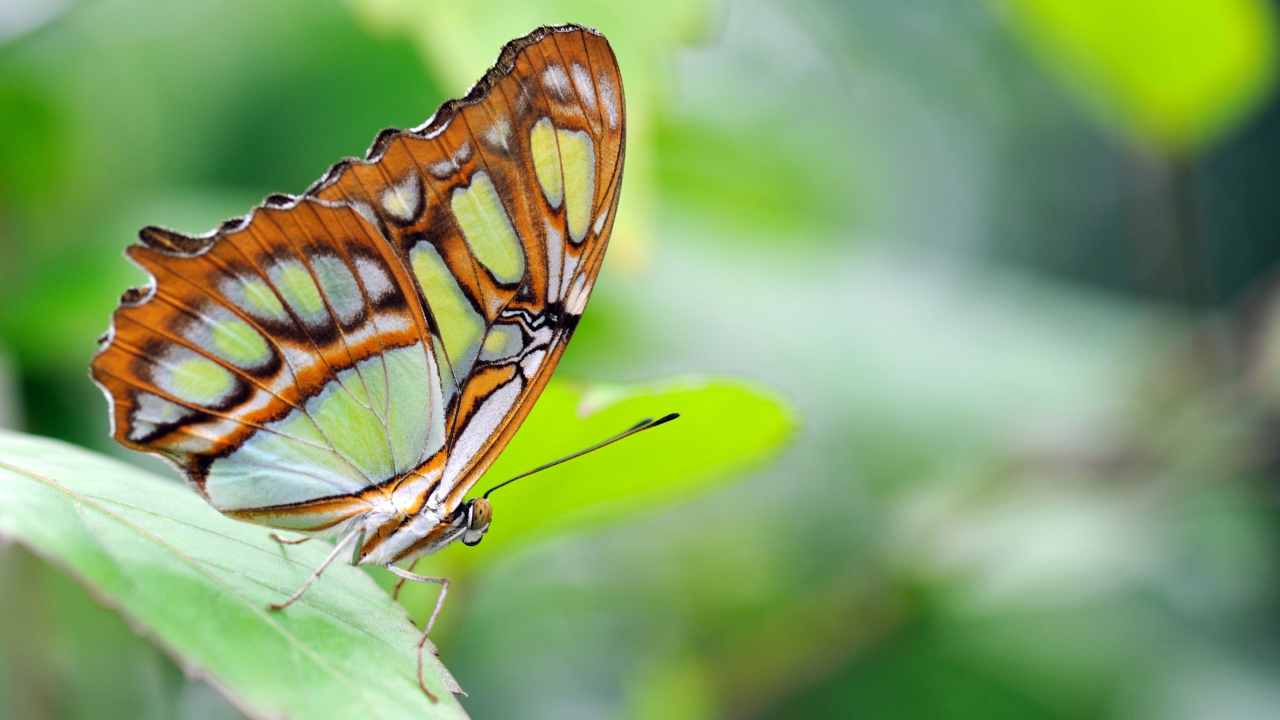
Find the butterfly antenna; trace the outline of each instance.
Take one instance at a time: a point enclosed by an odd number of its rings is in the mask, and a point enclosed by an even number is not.
[[[670,413],[657,419],[647,418],[641,421],[624,431],[588,447],[547,463],[538,466],[504,481],[490,488],[481,496],[485,500],[496,490],[521,479],[569,461],[600,449],[638,433],[667,423],[679,417],[679,413]]]

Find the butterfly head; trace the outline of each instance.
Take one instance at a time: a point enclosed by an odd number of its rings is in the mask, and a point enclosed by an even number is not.
[[[492,507],[488,500],[483,498],[476,498],[467,502],[464,508],[466,519],[466,528],[462,536],[462,542],[468,546],[478,545],[488,530],[492,519]]]

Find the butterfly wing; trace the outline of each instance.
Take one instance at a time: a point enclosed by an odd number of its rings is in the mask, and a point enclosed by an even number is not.
[[[445,105],[427,124],[413,132],[381,137],[373,150],[378,162],[353,164],[316,190],[317,198],[362,208],[380,224],[415,276],[445,372],[449,455],[432,499],[452,509],[514,433],[553,370],[589,297],[612,227],[623,165],[625,119],[618,66],[605,38],[579,27],[541,30],[506,46],[496,66],[465,100]],[[402,207],[386,188],[422,186],[425,209]]]
[[[233,513],[263,507],[302,505],[325,497],[335,500],[282,526],[308,528],[330,525],[367,509],[360,495],[418,467],[444,444],[444,410],[428,334],[399,259],[369,238],[374,230],[353,210],[282,199],[209,237],[193,239],[150,228],[127,253],[154,277],[150,288],[126,293],[91,370],[112,401],[113,435],[126,446],[160,454],[175,463],[217,509]]]
[[[149,227],[128,254],[154,277],[151,287],[126,293],[91,369],[112,402],[113,436],[126,446],[162,455],[177,464],[216,508],[245,520],[302,530],[319,530],[366,511],[410,514],[426,503],[450,512],[514,434],[552,372],[590,295],[613,223],[623,163],[625,121],[620,75],[607,41],[593,31],[567,26],[541,29],[504,47],[496,66],[461,100],[447,102],[423,127],[380,133],[365,159],[341,161],[301,197],[274,196],[254,212],[198,239]]]

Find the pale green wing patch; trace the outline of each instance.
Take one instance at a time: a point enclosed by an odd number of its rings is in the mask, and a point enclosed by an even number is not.
[[[205,481],[205,491],[214,507],[224,511],[248,509],[302,502],[318,498],[356,493],[368,486],[371,481],[356,466],[334,451],[328,440],[308,415],[295,410],[285,418],[256,433],[231,454],[212,463]]]
[[[199,355],[185,348],[174,346],[162,356],[157,363],[155,381],[159,387],[175,396],[193,404],[211,406],[222,402],[237,389],[237,381],[229,371],[214,361]]]
[[[479,351],[479,346],[485,330],[485,321],[470,303],[457,280],[449,270],[437,250],[429,242],[421,241],[410,250],[410,261],[414,274],[439,328],[443,347],[449,362],[447,366],[454,378],[465,378]]]
[[[567,223],[571,240],[575,243],[580,243],[585,239],[591,219],[595,189],[595,159],[594,146],[589,134],[581,131],[558,130],[557,137],[563,175]]]
[[[338,373],[336,381],[330,381],[320,393],[308,399],[305,405],[306,411],[338,452],[350,460],[370,479],[376,482],[390,478],[395,471],[389,439],[379,419],[368,406],[369,401],[364,384],[359,381],[358,369],[349,368]]]
[[[525,274],[524,251],[511,220],[505,210],[495,187],[486,172],[478,171],[472,177],[470,187],[454,189],[451,201],[451,208],[466,242],[477,259],[502,283],[517,283]]]
[[[307,400],[302,411],[296,410],[251,436],[239,449],[211,464],[204,487],[211,501],[221,510],[239,510],[273,506],[355,493],[414,468],[439,447],[443,436],[443,406],[433,364],[421,344],[386,351],[342,372],[321,393]],[[389,418],[385,424],[368,406],[387,407]],[[367,382],[350,382],[361,371]]]
[[[211,327],[213,350],[221,357],[243,368],[252,368],[266,363],[271,357],[269,348],[265,339],[247,323],[227,313],[227,317],[219,318]]]

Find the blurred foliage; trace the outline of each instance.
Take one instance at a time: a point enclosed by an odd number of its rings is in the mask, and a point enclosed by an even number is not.
[[[646,386],[594,386],[575,388],[553,382],[542,395],[521,432],[481,480],[475,493],[518,473],[583,448],[646,417],[656,418],[676,410],[682,416],[664,431],[656,429],[602,453],[575,461],[538,478],[512,484],[494,496],[495,512],[503,515],[475,552],[451,554],[452,562],[492,561],[539,537],[544,537],[587,522],[602,523],[639,510],[678,502],[705,488],[710,481],[731,477],[772,457],[792,433],[794,422],[783,402],[747,383],[690,378]]]
[[[76,581],[59,572],[51,572],[42,561],[15,546],[0,554],[0,579],[6,590],[0,594],[0,612],[22,621],[6,623],[0,663],[0,702],[10,718],[133,718],[159,720],[182,717],[216,720],[244,717],[212,688],[203,682],[186,682],[182,670],[154,645],[143,640],[116,611],[103,606]]]
[[[1146,0],[1117,3],[1104,0],[1010,0],[1006,3],[1016,28],[1027,35],[1032,48],[1046,57],[1084,93],[1139,140],[1173,152],[1190,152],[1216,139],[1222,132],[1236,126],[1241,115],[1254,109],[1267,95],[1275,80],[1276,50],[1274,8],[1265,0],[1220,0],[1212,3],[1195,0]]]
[[[692,415],[623,447],[498,493],[494,534],[473,553],[450,551],[419,566],[459,572],[439,638],[442,656],[470,693],[464,706],[478,717],[773,717],[1268,718],[1280,704],[1278,491],[1280,211],[1272,190],[1280,148],[1280,105],[1274,96],[1276,3],[1265,0],[1183,0],[1165,2],[735,0],[607,6],[556,0],[497,5],[360,0],[348,3],[97,0],[34,15],[0,46],[0,348],[13,375],[0,412],[27,429],[110,451],[101,400],[83,370],[119,290],[142,279],[118,257],[136,228],[153,222],[199,232],[277,190],[302,190],[336,157],[361,153],[378,128],[419,124],[441,99],[463,93],[506,41],[543,22],[598,24],[622,61],[631,125],[619,240],[558,376],[650,387],[659,376],[729,375],[775,389],[795,411],[795,442],[776,465],[743,468],[703,493],[657,492],[626,515],[579,511],[578,501],[607,500],[613,476],[692,465],[705,427]],[[77,717],[98,698],[129,715],[202,717],[234,714],[32,557],[7,551],[0,637],[35,638],[0,654],[0,708],[23,707],[22,717]],[[605,433],[667,408],[623,402],[562,434],[520,434],[507,473],[565,450],[592,421]],[[548,417],[569,417],[573,391],[566,384],[546,397]],[[558,532],[533,532],[553,503]],[[428,596],[408,592],[415,613]]]

